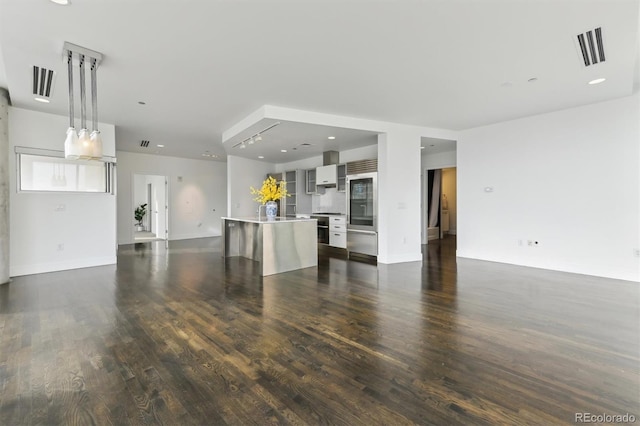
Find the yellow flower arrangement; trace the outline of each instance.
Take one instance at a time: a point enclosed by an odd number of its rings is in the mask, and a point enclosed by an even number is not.
[[[259,191],[253,187],[250,187],[251,193],[253,195],[258,195],[253,199],[261,204],[264,204],[269,201],[275,201],[279,200],[284,197],[291,196],[287,193],[286,186],[286,182],[284,181],[277,182],[272,176],[263,181],[262,187]]]

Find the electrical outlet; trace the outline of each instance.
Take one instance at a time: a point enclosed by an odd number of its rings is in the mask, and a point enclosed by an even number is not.
[[[528,246],[533,246],[534,244],[533,240],[528,240],[527,243]]]
[[[639,257],[640,259],[640,249],[636,248],[634,250],[634,255],[635,257]]]
[[[64,249],[64,244],[61,243],[57,245],[57,250],[59,251],[63,251]]]

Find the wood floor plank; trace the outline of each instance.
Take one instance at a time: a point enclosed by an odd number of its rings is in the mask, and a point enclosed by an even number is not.
[[[255,261],[222,257],[220,238],[120,246],[117,265],[14,278],[11,284],[0,287],[0,424],[222,425],[315,424],[373,425],[434,424],[573,424],[576,413],[631,414],[640,420],[640,315],[639,286],[634,283],[456,258],[454,237],[425,245],[423,264],[378,265],[348,260],[340,254],[320,251],[318,267],[260,278]]]

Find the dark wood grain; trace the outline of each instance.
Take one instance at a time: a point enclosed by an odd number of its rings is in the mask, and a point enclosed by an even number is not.
[[[176,425],[227,424],[342,424],[346,425],[459,424],[572,424],[577,412],[640,415],[640,286],[635,283],[456,258],[454,237],[424,246],[424,263],[381,265],[349,260],[340,252],[320,251],[318,267],[260,278],[255,263],[244,258],[222,258],[219,238],[182,241],[146,243],[120,247],[117,265],[14,278],[13,282],[0,288],[0,425],[49,424],[153,424]]]

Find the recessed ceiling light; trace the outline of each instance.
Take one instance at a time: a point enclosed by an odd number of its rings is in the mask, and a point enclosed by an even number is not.
[[[68,5],[70,4],[69,0],[52,0],[50,1],[56,4],[63,5]]]
[[[587,83],[590,85],[594,85],[599,84],[607,80],[604,78],[598,78],[593,80],[592,80]]]
[[[334,140],[335,138],[335,136],[329,136],[328,139],[330,140]]]
[[[282,149],[281,151],[282,153],[286,153],[288,151],[286,149]]]
[[[157,144],[157,147],[162,148],[164,148],[166,146],[162,144]]]
[[[138,101],[138,104],[142,105],[146,105],[146,102],[142,101]]]
[[[264,159],[264,156],[258,156],[259,159]]]
[[[39,97],[35,97],[34,100],[42,103],[49,103],[50,101],[48,99]]]

